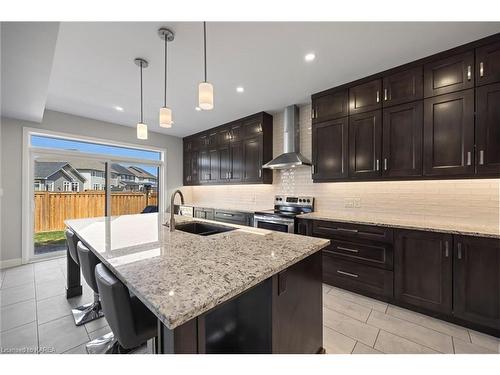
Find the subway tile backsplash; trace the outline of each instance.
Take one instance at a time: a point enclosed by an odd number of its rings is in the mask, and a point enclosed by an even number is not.
[[[274,183],[270,185],[245,185],[184,187],[188,198],[194,205],[251,210],[272,208],[274,194],[293,194],[311,195],[315,197],[315,210],[337,213],[342,216],[361,216],[384,220],[400,220],[428,225],[443,223],[450,225],[483,227],[489,231],[498,232],[499,222],[499,211],[500,179],[409,181],[313,183],[309,166],[302,168],[274,171]],[[310,105],[300,107],[301,153],[307,158],[311,159],[311,132]],[[283,117],[280,112],[274,116],[273,143],[273,154],[277,157],[283,150]],[[349,201],[358,200],[359,207],[350,207]]]

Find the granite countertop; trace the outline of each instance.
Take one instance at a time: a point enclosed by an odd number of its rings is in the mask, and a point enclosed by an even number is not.
[[[337,213],[325,211],[319,211],[300,215],[299,218],[315,220],[321,220],[359,224],[380,226],[404,229],[432,231],[436,232],[463,235],[467,235],[494,238],[500,239],[500,227],[489,227],[478,225],[461,225],[453,223],[448,224],[443,222],[437,223],[419,222],[406,219],[396,218],[380,218],[370,215],[344,215]]]
[[[78,236],[123,283],[171,330],[241,293],[325,247],[329,244],[328,240],[234,225],[212,222],[215,224],[235,227],[235,230],[206,237],[177,230],[172,233],[164,224],[169,220],[167,215],[153,213],[144,214],[71,220],[66,220],[66,225],[72,229]],[[208,221],[176,216],[177,222],[198,221]]]

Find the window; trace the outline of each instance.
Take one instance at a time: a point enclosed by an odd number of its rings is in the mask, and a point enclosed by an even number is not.
[[[71,186],[70,182],[66,181],[64,181],[63,184],[63,191],[68,192],[71,190]]]
[[[100,190],[100,184],[94,183],[93,186],[93,190]]]
[[[50,191],[53,192],[54,190],[54,181],[47,181],[46,184],[46,191]]]
[[[43,189],[43,183],[39,181],[35,181],[34,184],[34,190],[37,191],[42,191]]]
[[[76,192],[80,191],[79,190],[79,183],[77,182],[72,182],[71,185],[71,191]]]

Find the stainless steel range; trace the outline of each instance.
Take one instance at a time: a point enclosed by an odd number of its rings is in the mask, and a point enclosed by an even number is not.
[[[314,202],[314,198],[310,196],[292,196],[278,195],[275,197],[274,210],[259,211],[254,213],[254,227],[290,233],[295,233],[295,221],[296,216],[305,213],[313,212]]]

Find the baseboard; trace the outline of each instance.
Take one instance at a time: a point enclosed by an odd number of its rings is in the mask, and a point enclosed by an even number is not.
[[[17,258],[15,259],[11,259],[0,261],[0,269],[3,269],[18,266],[22,264],[22,260],[21,258]]]

